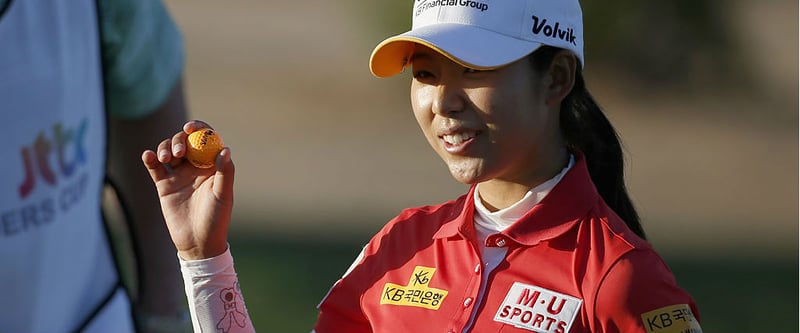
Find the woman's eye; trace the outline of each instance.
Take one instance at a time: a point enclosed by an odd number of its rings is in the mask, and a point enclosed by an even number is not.
[[[418,70],[413,72],[413,77],[417,79],[422,79],[431,77],[432,75],[430,72],[422,70]]]

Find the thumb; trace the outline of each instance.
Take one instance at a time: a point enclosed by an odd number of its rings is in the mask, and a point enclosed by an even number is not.
[[[231,151],[230,147],[226,147],[218,154],[216,161],[216,168],[217,170],[214,176],[213,190],[219,198],[231,199],[225,196],[232,196],[235,170],[234,164],[232,160]]]

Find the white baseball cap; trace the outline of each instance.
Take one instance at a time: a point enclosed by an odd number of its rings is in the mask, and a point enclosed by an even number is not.
[[[387,38],[375,47],[370,58],[370,70],[376,77],[388,77],[402,72],[408,63],[416,44],[426,45],[463,66],[476,69],[493,69],[509,64],[522,58],[544,45],[570,50],[584,65],[582,12],[578,0],[414,0],[412,29],[405,33]]]

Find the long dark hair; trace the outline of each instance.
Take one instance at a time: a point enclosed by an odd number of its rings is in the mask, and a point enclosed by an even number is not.
[[[589,172],[592,180],[603,199],[616,214],[622,218],[630,229],[641,238],[646,239],[645,233],[641,225],[639,216],[628,194],[624,179],[624,157],[619,137],[616,131],[587,89],[582,73],[580,64],[578,64],[573,88],[561,103],[560,120],[561,131],[569,150],[579,151],[584,154]],[[544,45],[529,57],[534,69],[541,73],[550,66],[555,56],[561,49]]]

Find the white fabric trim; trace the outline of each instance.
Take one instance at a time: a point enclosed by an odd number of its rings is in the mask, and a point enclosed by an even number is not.
[[[247,333],[255,331],[246,308],[234,267],[233,259],[229,247],[224,253],[216,257],[200,260],[184,260],[179,257],[180,264],[194,332],[213,332],[222,331],[230,333]]]
[[[567,166],[557,175],[545,182],[528,191],[524,197],[514,204],[503,209],[493,212],[489,211],[483,204],[480,198],[479,193],[480,184],[477,185],[474,194],[475,215],[474,213],[476,230],[487,231],[491,234],[503,231],[529,211],[537,204],[542,201],[572,167],[574,163],[574,156],[570,154],[570,158]],[[483,235],[477,239],[484,241],[489,234]]]

